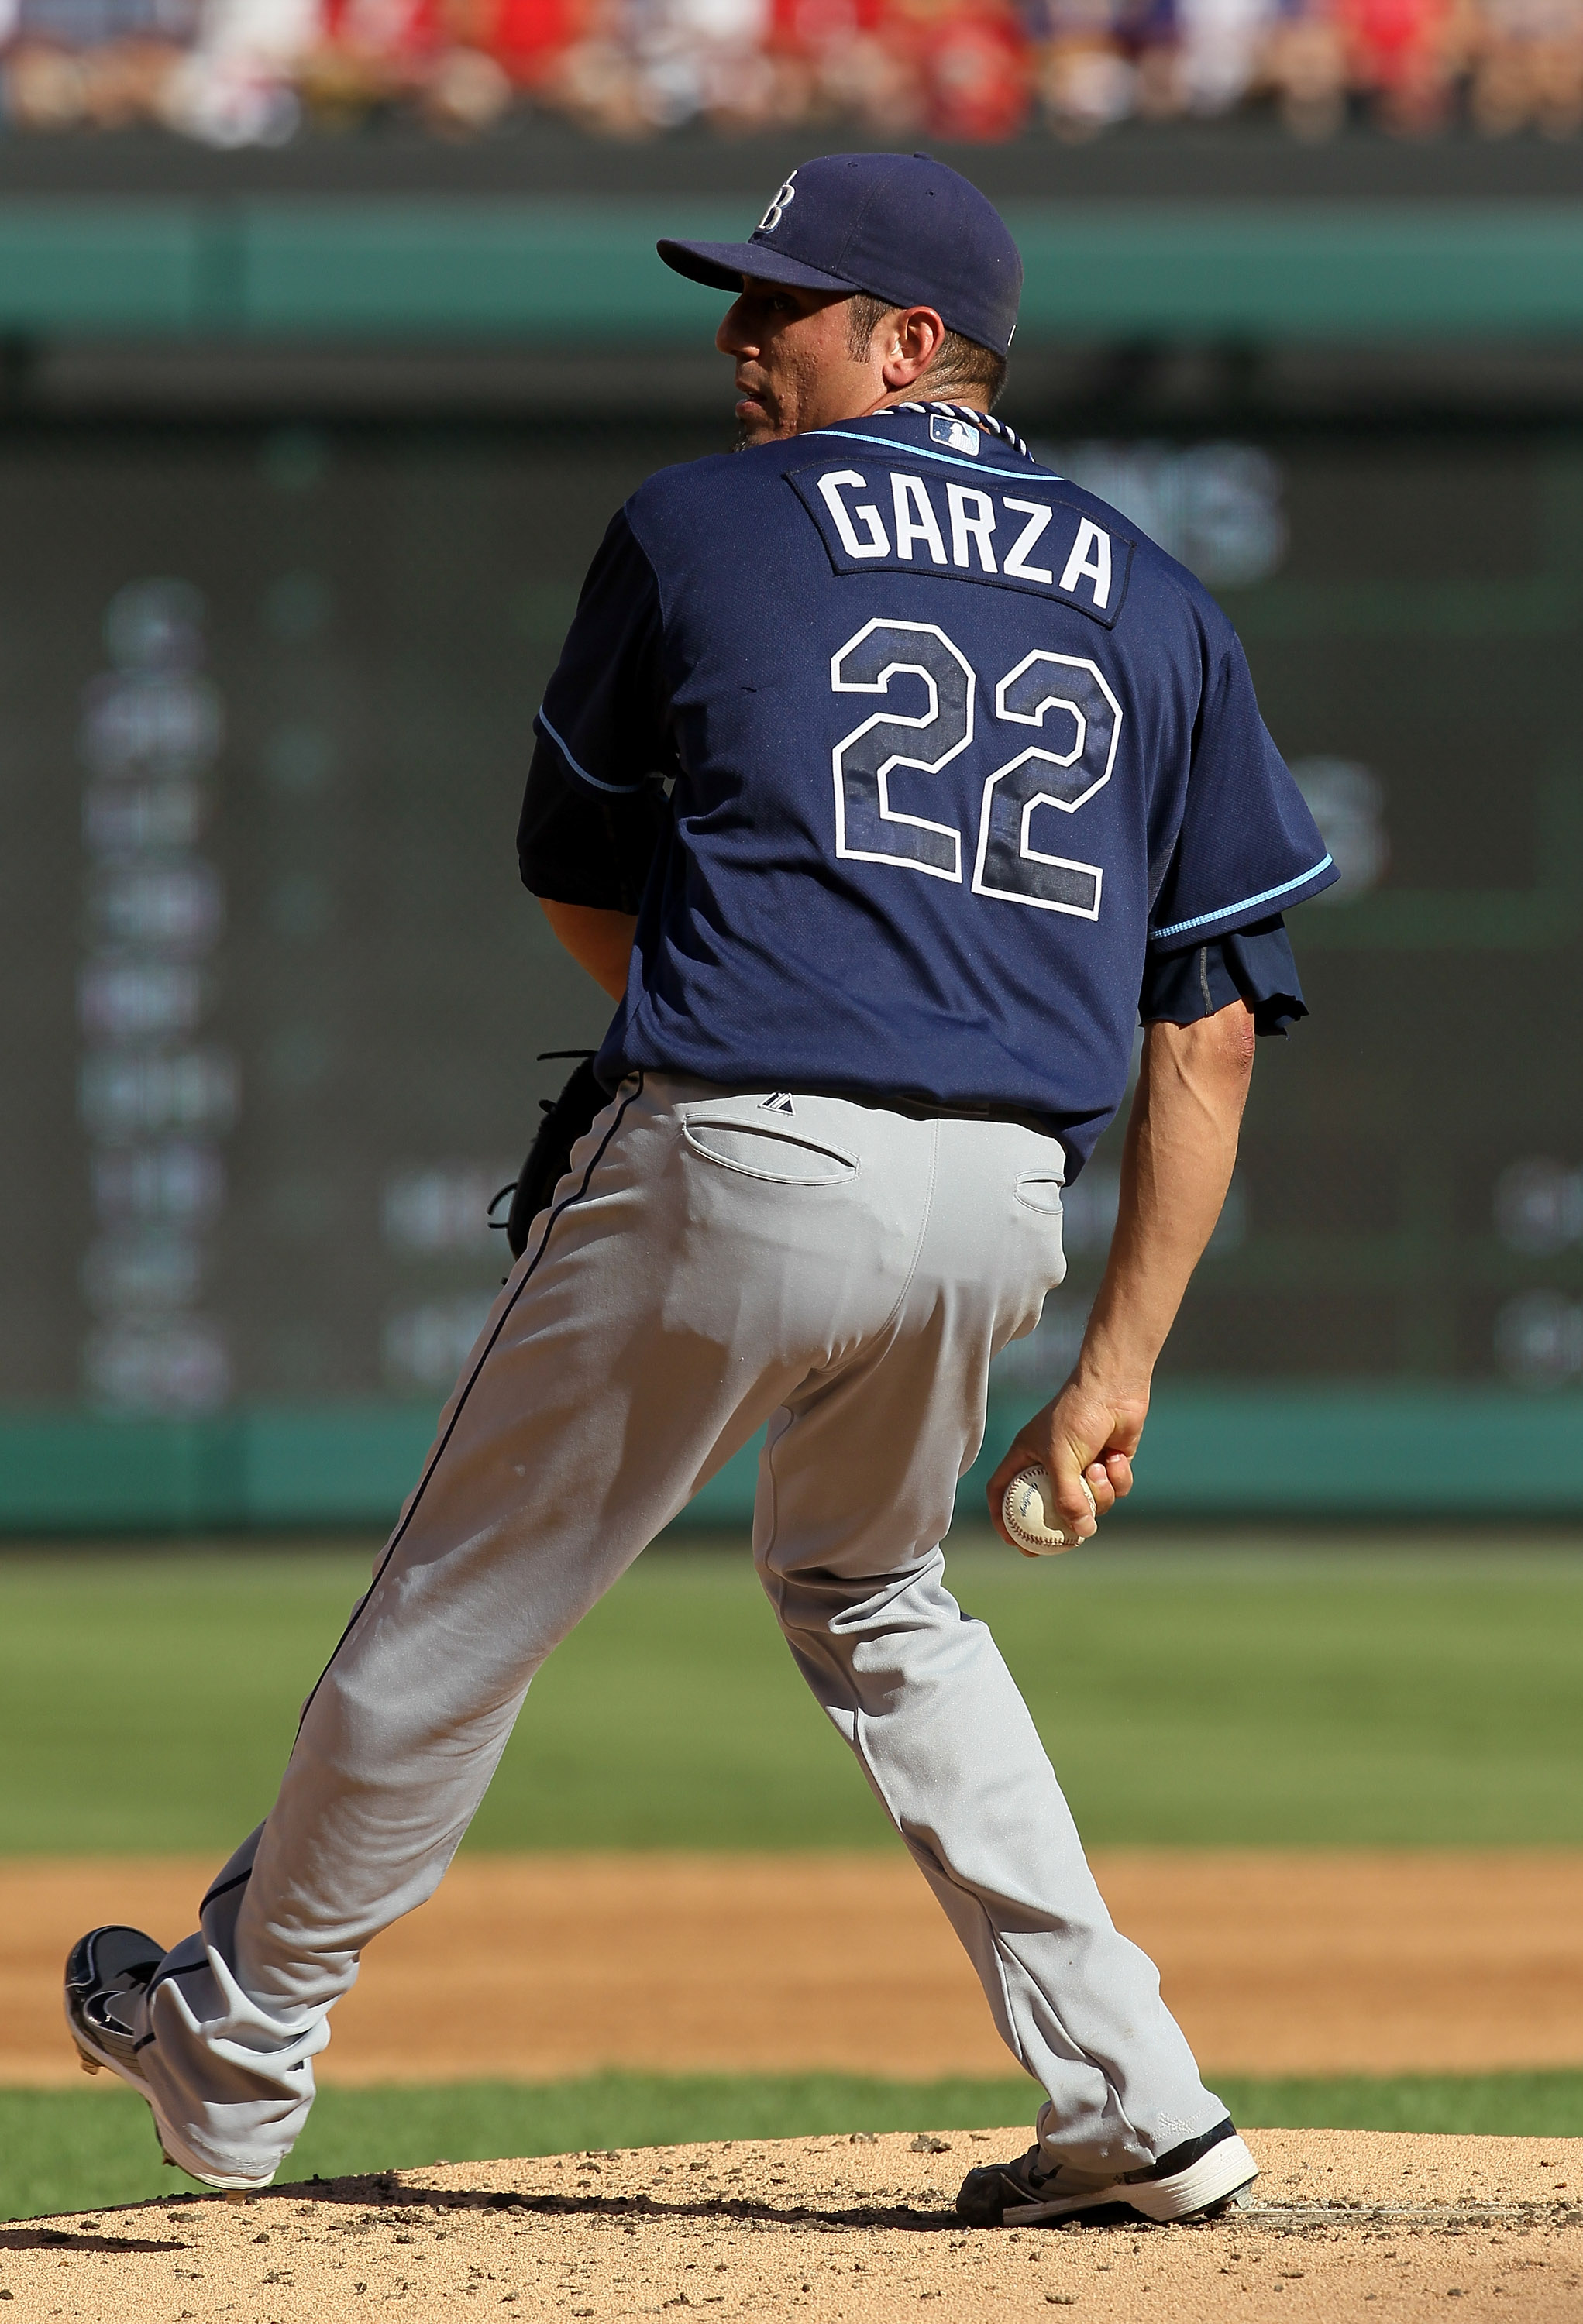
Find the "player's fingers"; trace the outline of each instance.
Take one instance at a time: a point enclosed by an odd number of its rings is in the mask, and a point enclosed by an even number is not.
[[[1096,1513],[1098,1517],[1104,1517],[1115,1505],[1116,1496],[1105,1465],[1097,1462],[1090,1464],[1083,1473],[1094,1497]]]
[[[1053,1471],[1056,1499],[1063,1521],[1069,1525],[1077,1539],[1088,1539],[1096,1530],[1097,1494],[1086,1479],[1083,1450],[1068,1443],[1057,1446]]]
[[[1112,1452],[1105,1456],[1105,1466],[1114,1496],[1119,1499],[1130,1494],[1134,1480],[1130,1459],[1125,1453]]]

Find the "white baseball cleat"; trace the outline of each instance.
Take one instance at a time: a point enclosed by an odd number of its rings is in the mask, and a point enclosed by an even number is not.
[[[983,2166],[967,2173],[957,2198],[956,2211],[970,2225],[984,2227],[1032,2225],[1104,2209],[1124,2209],[1153,2223],[1214,2215],[1227,2208],[1258,2173],[1255,2161],[1228,2118],[1217,2127],[1170,2151],[1152,2166],[1116,2175],[1090,2175],[1060,2163],[1046,2165],[1037,2144],[1017,2161],[1003,2166]]]
[[[139,2063],[140,2053],[153,2036],[138,2031],[148,1990],[166,1950],[145,1933],[124,1925],[108,1925],[90,1931],[73,1946],[66,1965],[64,1992],[66,2021],[84,2070],[92,2075],[108,2067],[149,2103],[164,2160],[206,2185],[236,2197],[268,2185],[273,2174],[261,2180],[203,2169],[181,2149],[183,2144],[162,2116]]]

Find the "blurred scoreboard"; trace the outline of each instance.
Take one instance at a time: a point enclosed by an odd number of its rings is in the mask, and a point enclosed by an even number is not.
[[[597,1041],[606,1005],[557,951],[516,877],[513,841],[534,711],[586,564],[614,507],[653,466],[718,447],[706,431],[573,429],[72,430],[7,437],[0,447],[0,788],[4,795],[0,1400],[159,1413],[446,1389],[505,1266],[484,1205],[516,1168],[542,1094],[565,1072],[536,1053]],[[1473,433],[1045,447],[1203,576],[1243,633],[1270,725],[1305,787],[1344,880],[1291,923],[1312,1019],[1261,1051],[1237,1182],[1168,1355],[1168,1370],[1198,1379],[1507,1379],[1540,1390],[1583,1377],[1583,441]],[[1098,1278],[1116,1203],[1116,1130],[1068,1197],[1069,1279],[1035,1336],[1002,1360],[1005,1385],[1023,1388],[1065,1369]]]

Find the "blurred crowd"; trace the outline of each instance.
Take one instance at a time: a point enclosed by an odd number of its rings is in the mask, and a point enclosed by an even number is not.
[[[517,106],[560,115],[604,136],[641,137],[700,120],[728,134],[823,124],[889,141],[916,135],[993,143],[1038,127],[1071,140],[1095,136],[1121,123],[1264,110],[1302,139],[1319,140],[1362,118],[1409,136],[1464,124],[1491,137],[1528,130],[1564,138],[1583,125],[1583,0],[2,0],[5,108],[13,127],[45,132],[153,120],[218,146],[285,143],[304,125],[349,126],[376,115],[407,113],[453,136],[485,132]]]

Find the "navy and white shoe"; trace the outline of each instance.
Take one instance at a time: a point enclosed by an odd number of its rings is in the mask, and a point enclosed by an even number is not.
[[[140,2043],[138,2006],[163,1958],[165,1949],[144,1932],[125,1926],[111,1925],[92,1930],[73,1946],[65,1970],[65,2006],[67,2022],[85,2072],[95,2074],[106,2066],[142,2091],[147,2089],[137,2058]]]
[[[165,1949],[145,1933],[124,1925],[108,1925],[90,1931],[74,1945],[66,1963],[64,1991],[66,2020],[84,2070],[93,2075],[108,2067],[149,2103],[164,2160],[208,2186],[236,2196],[268,2184],[270,2181],[225,2174],[199,2167],[161,2115],[141,2067],[140,2052],[151,2037],[138,2030],[144,2012],[139,2007],[163,1959]]]
[[[1106,2209],[1156,2223],[1217,2214],[1229,2207],[1257,2175],[1257,2163],[1229,2120],[1170,2151],[1153,2165],[1116,2175],[1095,2176],[1060,2163],[1045,2164],[1037,2144],[1014,2163],[977,2168],[967,2174],[957,2197],[956,2210],[971,2226],[986,2227],[1032,2225]]]

